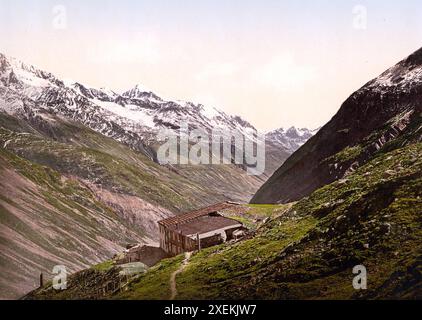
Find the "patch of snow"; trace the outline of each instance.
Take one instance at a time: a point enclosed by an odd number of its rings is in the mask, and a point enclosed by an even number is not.
[[[372,82],[371,87],[377,89],[381,89],[395,86],[401,88],[407,87],[411,84],[418,83],[422,82],[422,66],[413,67],[410,71],[401,64],[399,64],[389,69],[382,74]]]
[[[205,106],[203,105],[202,107],[203,113],[207,118],[212,119],[219,115],[220,115],[220,113],[215,107],[209,106]]]
[[[114,97],[119,95],[111,89],[109,88],[103,87],[99,89],[101,90],[100,91],[104,93],[109,96]]]
[[[23,69],[15,68],[14,67],[14,72],[18,79],[24,83],[30,86],[37,87],[47,87],[53,85],[48,80],[38,77],[34,74]]]
[[[27,65],[21,61],[12,57],[8,57],[8,60],[17,78],[25,84],[30,86],[39,87],[46,87],[54,85],[48,80],[40,77],[36,74],[41,71],[35,67],[30,65]]]
[[[165,101],[154,98],[148,98],[146,97],[141,99],[147,102],[150,102],[158,104],[163,104],[167,102]]]
[[[16,112],[24,107],[23,102],[20,100],[19,99],[9,100],[8,101],[4,100],[2,96],[0,96],[0,109],[8,114],[12,115],[16,113]]]
[[[65,86],[69,87],[73,87],[77,82],[72,79],[68,78],[64,78],[63,80],[62,78],[62,82],[63,82]]]
[[[146,126],[152,128],[155,126],[154,121],[154,116],[139,108],[139,106],[133,105],[128,105],[125,107],[113,102],[107,102],[96,99],[93,99],[92,102],[104,109],[123,118],[125,118],[136,122],[141,125]]]

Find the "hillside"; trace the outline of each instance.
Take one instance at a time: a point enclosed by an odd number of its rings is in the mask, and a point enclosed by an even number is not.
[[[201,187],[167,169],[155,164],[145,157],[114,141],[86,128],[65,122],[55,122],[55,130],[68,130],[66,137],[73,141],[64,143],[44,136],[10,116],[0,115],[0,145],[1,173],[0,190],[1,222],[1,245],[2,297],[7,298],[17,297],[37,286],[40,271],[44,272],[48,278],[53,266],[63,263],[73,272],[85,268],[109,258],[122,250],[129,243],[157,243],[157,221],[188,209],[204,206],[209,201],[222,201],[223,196]]]
[[[422,226],[420,215],[422,211],[422,163],[421,159],[422,143],[417,143],[385,153],[380,153],[345,179],[323,187],[292,206],[256,205],[254,210],[258,210],[273,218],[258,229],[255,237],[241,242],[222,245],[203,250],[191,257],[183,270],[176,277],[177,294],[176,299],[387,299],[422,298],[421,266],[422,247],[420,242]],[[98,296],[94,294],[119,271],[111,265],[105,270],[90,269],[71,278],[69,289],[62,292],[56,292],[49,286],[31,293],[26,299],[74,299],[78,298],[127,299],[169,299],[171,294],[169,283],[172,273],[179,269],[183,260],[183,255],[163,261],[143,274],[135,275],[125,286]],[[358,291],[352,287],[353,267],[362,264],[368,269],[368,290]],[[90,287],[80,286],[80,277],[91,277]]]
[[[0,190],[2,249],[0,256],[2,276],[1,296],[5,298],[17,297],[37,286],[40,271],[49,276],[53,266],[64,262],[72,272],[85,268],[109,258],[122,250],[129,243],[156,243],[158,239],[157,221],[175,214],[227,199],[224,195],[208,187],[203,187],[166,168],[154,163],[146,157],[115,141],[82,126],[56,118],[49,126],[49,131],[54,133],[55,139],[50,138],[24,122],[8,115],[0,114],[1,177]],[[109,221],[102,216],[106,214],[110,216]],[[60,234],[62,229],[66,230],[65,235]]]
[[[248,137],[255,129],[240,117],[230,116],[216,109],[187,102],[165,101],[153,93],[142,90],[139,86],[120,94],[110,90],[89,88],[79,83],[67,83],[49,73],[15,59],[0,54],[0,149],[1,171],[0,192],[1,219],[0,223],[1,241],[1,261],[0,298],[16,298],[38,286],[40,272],[50,279],[52,266],[64,263],[72,273],[110,258],[131,243],[158,243],[157,221],[176,214],[227,200],[248,201],[263,182],[297,147],[310,137],[304,130],[292,141],[280,131],[277,136],[278,140],[270,139],[266,173],[260,177],[247,175],[244,167],[235,165],[193,166],[189,165],[161,166],[156,162],[156,148],[162,141],[157,139],[158,130],[175,128],[185,121],[198,128],[210,129],[214,126],[237,131]],[[64,237],[60,232],[66,229]]]
[[[421,108],[422,50],[420,50],[366,85],[347,100],[333,119],[291,157],[261,189],[254,198],[254,202],[285,203],[281,204],[251,204],[238,219],[251,223],[247,216],[259,213],[269,219],[255,226],[255,234],[239,242],[233,242],[202,250],[197,253],[165,260],[150,269],[123,279],[119,278],[119,268],[109,262],[106,269],[91,268],[71,277],[69,289],[61,292],[54,291],[49,285],[29,294],[26,299],[69,299],[86,298],[117,299],[224,299],[421,299],[422,233],[422,144],[421,139],[422,117]],[[368,290],[355,290],[352,284],[354,266],[364,265],[368,273]],[[80,279],[91,278],[90,286],[80,286]]]
[[[386,150],[421,140],[422,94],[422,48],[361,88],[347,99],[333,119],[302,147],[289,158],[261,188],[252,199],[251,203],[284,203],[298,200],[310,194],[315,190],[323,186],[346,176],[371,159],[381,149]]]
[[[65,264],[71,273],[104,260],[121,250],[127,243],[152,241],[143,228],[132,226],[129,221],[120,216],[106,204],[98,200],[95,194],[87,187],[74,178],[62,176],[56,171],[25,160],[3,149],[0,149],[0,170],[1,174],[0,189],[0,266],[1,298],[16,298],[36,287],[39,283],[39,274],[43,272],[49,275],[54,265]],[[168,215],[169,211],[156,209],[148,219],[155,220]]]

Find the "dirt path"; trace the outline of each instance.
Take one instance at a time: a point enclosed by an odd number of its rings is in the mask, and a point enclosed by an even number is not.
[[[189,262],[189,260],[192,254],[191,252],[186,252],[185,254],[185,258],[182,263],[179,269],[172,273],[170,279],[170,283],[171,295],[170,300],[174,300],[175,299],[177,295],[176,280],[177,275],[183,271],[188,264]]]

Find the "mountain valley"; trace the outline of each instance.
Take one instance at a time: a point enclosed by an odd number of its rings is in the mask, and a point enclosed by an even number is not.
[[[289,158],[260,189],[249,204],[242,207],[242,216],[231,215],[241,221],[255,221],[257,216],[263,217],[255,225],[253,235],[238,241],[232,241],[195,252],[191,255],[182,255],[163,260],[149,269],[126,278],[121,286],[120,268],[111,260],[71,276],[68,290],[56,291],[47,285],[30,293],[25,299],[190,299],[422,299],[422,294],[422,218],[422,111],[421,107],[422,81],[422,48],[351,95],[331,121]],[[354,287],[355,267],[363,267],[367,272],[367,290],[359,290]],[[82,279],[89,279],[90,286],[80,286]],[[108,281],[112,281],[112,290],[104,290]],[[175,297],[171,283],[178,289]]]

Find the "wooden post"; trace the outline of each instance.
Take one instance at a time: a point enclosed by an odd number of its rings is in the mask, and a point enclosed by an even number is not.
[[[202,250],[201,249],[201,242],[199,233],[197,233],[197,237],[198,251]]]
[[[40,273],[40,279],[39,277],[40,281],[40,288],[44,286],[43,275],[43,273]]]

